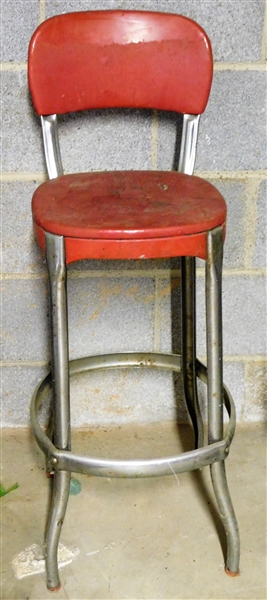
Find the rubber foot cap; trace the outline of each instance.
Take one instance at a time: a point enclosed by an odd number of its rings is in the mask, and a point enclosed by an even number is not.
[[[48,587],[48,590],[52,592],[55,592],[60,590],[61,588],[61,583],[59,583],[58,586],[57,586],[53,588]]]
[[[228,576],[232,577],[236,577],[240,575],[240,572],[239,571],[235,572],[230,571],[226,566],[225,571],[225,572]]]

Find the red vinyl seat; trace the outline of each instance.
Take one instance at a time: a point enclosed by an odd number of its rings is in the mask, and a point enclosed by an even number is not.
[[[226,204],[220,192],[208,182],[198,177],[173,172],[119,171],[100,173],[86,173],[66,175],[51,180],[39,186],[33,196],[32,208],[35,227],[40,237],[40,242],[44,249],[40,229],[71,239],[77,253],[81,246],[80,240],[87,240],[86,251],[86,258],[109,258],[112,251],[112,242],[118,255],[111,258],[140,258],[139,246],[130,242],[142,240],[142,258],[148,257],[169,256],[172,238],[181,238],[182,246],[178,254],[191,255],[193,239],[195,243],[194,254],[206,258],[206,231],[226,223]],[[99,256],[95,244],[96,240],[106,241],[104,254],[103,245],[99,247]],[[124,240],[123,250],[115,245],[118,240]],[[198,236],[193,238],[193,234],[203,234]],[[72,261],[69,255],[66,262]],[[151,243],[152,238],[154,242],[152,250]]]
[[[31,422],[35,437],[47,460],[47,471],[53,481],[51,502],[48,515],[45,545],[47,584],[50,591],[60,588],[57,555],[59,539],[68,501],[71,472],[112,477],[142,477],[180,473],[210,465],[213,487],[227,539],[226,573],[233,576],[239,573],[239,539],[237,523],[226,480],[225,465],[235,428],[235,407],[230,393],[223,384],[222,361],[222,297],[221,288],[223,248],[226,225],[226,203],[219,191],[209,182],[193,175],[199,121],[208,101],[212,81],[213,63],[211,46],[208,36],[197,23],[181,15],[142,11],[114,10],[75,12],[56,16],[43,22],[33,34],[29,47],[28,78],[34,107],[41,120],[46,163],[49,180],[39,186],[33,195],[32,212],[36,238],[46,257],[51,302],[52,346],[52,370],[35,389],[31,405]],[[182,328],[181,355],[158,352],[127,352],[86,357],[69,362],[67,294],[67,264],[83,259],[145,259],[181,257]],[[195,448],[178,456],[143,460],[112,460],[78,455],[71,451],[70,403],[69,380],[71,375],[99,368],[151,368],[151,377],[155,368],[181,373],[185,400],[195,433]],[[61,158],[56,114],[106,108],[129,108],[180,113],[183,117],[179,164],[176,171],[104,171],[84,173],[64,174]],[[196,256],[205,260],[206,291],[207,367],[196,357]],[[38,411],[44,395],[52,388],[52,408],[47,431],[43,430],[38,421]],[[208,439],[206,440],[198,397],[197,377],[207,385]],[[224,431],[223,404],[229,413],[229,423]]]

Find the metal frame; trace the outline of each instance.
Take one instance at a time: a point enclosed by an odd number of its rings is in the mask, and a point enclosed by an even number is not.
[[[227,459],[230,445],[234,435],[235,427],[235,409],[233,400],[229,391],[224,387],[223,392],[224,400],[229,416],[229,420],[224,437],[217,441],[203,448],[185,452],[180,455],[163,458],[136,460],[114,460],[93,458],[76,455],[69,451],[58,449],[55,443],[50,440],[39,424],[37,414],[43,400],[48,393],[52,385],[51,372],[38,385],[33,395],[31,406],[31,420],[34,434],[41,449],[48,457],[54,469],[58,471],[69,470],[74,472],[105,477],[133,477],[131,478],[169,475],[201,468],[215,461]],[[161,369],[181,372],[181,363],[179,355],[148,353],[141,355],[137,353],[122,353],[94,356],[70,361],[70,376],[89,371],[104,369],[127,368],[131,367],[138,368]],[[207,368],[198,361],[196,366],[198,377],[207,384]]]
[[[58,133],[57,114],[52,114],[54,115],[41,116],[41,121],[43,141],[45,157],[47,171],[50,180],[63,174],[63,169],[61,157]]]
[[[71,471],[107,477],[141,477],[165,475],[198,469],[210,464],[212,482],[227,539],[226,573],[237,576],[239,567],[239,543],[238,528],[225,476],[225,464],[235,429],[235,409],[231,395],[223,384],[222,363],[222,324],[221,291],[223,240],[222,228],[218,226],[215,230],[207,232],[206,297],[207,368],[196,359],[195,258],[182,256],[182,355],[151,353],[127,353],[90,357],[69,362],[68,349],[67,299],[66,288],[66,269],[64,237],[46,233],[46,256],[49,278],[52,321],[52,373],[48,374],[35,390],[31,405],[31,420],[34,434],[40,447],[47,457],[48,470],[53,473],[53,493],[47,525],[45,549],[48,589],[55,590],[60,588],[57,559],[57,549],[68,500]],[[166,369],[182,373],[185,396],[195,433],[195,450],[171,457],[129,461],[92,458],[77,455],[71,452],[70,437],[70,417],[69,376],[91,370],[125,367],[159,369]],[[42,125],[45,153],[49,178],[57,177],[63,173],[58,140],[56,115],[42,117]],[[199,116],[184,115],[179,171],[188,174],[193,174],[196,150]],[[197,377],[207,384],[208,410],[208,445],[204,446],[204,432],[197,394]],[[38,422],[37,413],[44,397],[52,386],[53,391],[52,414],[47,433],[43,431]],[[229,414],[229,422],[224,435],[223,418],[223,402]]]
[[[222,273],[223,251],[223,229],[219,227],[208,233],[207,241],[206,280],[206,320],[207,342],[207,365],[208,387],[208,427],[209,445],[223,438],[223,365],[222,342]],[[210,465],[213,488],[226,534],[227,544],[226,573],[232,575],[238,574],[239,570],[240,544],[238,527],[227,483],[224,460]]]
[[[183,125],[179,160],[178,171],[189,175],[193,174],[195,163],[198,134],[200,118],[200,115],[183,114]]]
[[[201,447],[204,445],[204,428],[198,400],[196,377],[196,301],[195,292],[196,270],[196,262],[195,257],[181,257],[182,304],[182,356],[184,392],[187,405],[194,429],[195,437],[195,447]],[[178,171],[189,175],[193,174],[195,164],[196,152],[200,115],[195,116],[186,114],[183,118],[183,124]]]

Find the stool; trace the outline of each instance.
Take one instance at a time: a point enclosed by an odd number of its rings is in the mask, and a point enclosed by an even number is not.
[[[227,538],[226,573],[233,576],[239,573],[239,543],[238,528],[226,480],[225,463],[235,431],[235,408],[231,395],[223,383],[222,369],[221,276],[227,205],[218,190],[208,182],[193,175],[200,114],[205,110],[211,88],[213,65],[210,41],[200,26],[190,19],[174,14],[119,10],[78,12],[55,16],[42,23],[33,34],[29,48],[28,76],[34,106],[41,119],[45,156],[49,180],[38,187],[33,197],[32,208],[35,236],[46,257],[50,290],[52,327],[52,370],[37,387],[31,402],[31,419],[34,436],[47,459],[48,471],[53,474],[53,491],[47,526],[45,549],[48,588],[56,591],[60,586],[57,558],[58,543],[68,501],[71,472],[110,477],[142,477],[168,475],[210,466],[213,487]],[[182,283],[182,354],[144,353],[130,352],[95,356],[69,361],[68,344],[66,265],[82,259],[148,259],[181,257]],[[71,375],[93,370],[128,367],[171,370],[182,374],[185,398],[195,433],[195,449],[175,456],[145,460],[111,460],[79,456],[71,451],[69,380]],[[124,171],[63,174],[57,127],[57,114],[84,110],[126,107],[177,112],[183,115],[183,127],[178,171]],[[195,278],[195,257],[204,258],[206,266],[206,300],[207,368],[196,357]],[[197,377],[207,384],[208,426],[208,444],[204,445],[203,424],[197,394]],[[53,393],[52,410],[48,430],[43,431],[37,417],[42,400],[52,386]],[[223,403],[228,411],[229,420],[224,432]]]

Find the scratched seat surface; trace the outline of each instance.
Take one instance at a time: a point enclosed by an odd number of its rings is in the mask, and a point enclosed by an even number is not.
[[[33,197],[32,209],[35,223],[44,230],[55,234],[78,238],[119,239],[139,239],[188,235],[207,231],[223,224],[226,219],[226,204],[219,191],[207,181],[197,177],[174,172],[146,171],[117,171],[101,173],[81,173],[61,176],[44,183],[37,189]]]

